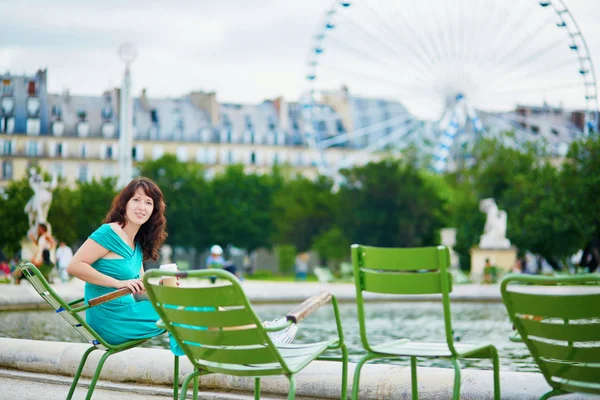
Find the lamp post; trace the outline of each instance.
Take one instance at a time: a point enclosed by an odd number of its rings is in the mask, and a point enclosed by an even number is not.
[[[119,57],[125,65],[125,69],[123,77],[123,81],[120,93],[120,119],[119,150],[118,155],[119,166],[118,187],[121,188],[125,186],[131,181],[133,172],[132,161],[132,142],[133,120],[133,114],[131,94],[131,79],[130,66],[137,56],[137,50],[133,44],[129,43],[125,43],[119,47],[118,52]]]

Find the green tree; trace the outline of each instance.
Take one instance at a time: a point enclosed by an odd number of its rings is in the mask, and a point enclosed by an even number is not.
[[[21,240],[26,237],[27,232],[29,228],[27,215],[25,214],[24,209],[27,202],[33,194],[33,190],[29,186],[27,177],[20,180],[11,182],[6,188],[4,195],[0,197],[0,245],[8,257],[21,249]]]
[[[338,225],[353,242],[370,245],[390,247],[413,247],[437,244],[438,232],[445,222],[438,210],[445,208],[445,201],[431,183],[426,180],[415,166],[398,160],[386,160],[374,163],[344,171],[345,181],[339,192],[341,208]]]
[[[337,227],[332,227],[332,228],[315,238],[312,248],[319,254],[323,264],[327,264],[328,261],[334,261],[336,271],[339,266],[339,262],[350,257],[350,247],[351,243],[349,238]]]
[[[78,201],[79,195],[78,191],[71,189],[62,182],[53,192],[53,200],[48,215],[48,220],[52,227],[52,234],[59,240],[71,245],[82,239],[78,237],[77,229],[78,221],[74,217],[81,214],[76,211],[81,202]]]
[[[281,184],[281,178],[276,170],[270,175],[245,174],[242,165],[234,165],[228,167],[222,174],[218,175],[210,182],[214,201],[209,219],[214,243],[227,244],[232,244],[251,251],[259,247],[271,247],[270,239],[273,228],[273,222],[271,215],[274,194],[279,188]]]
[[[294,179],[287,180],[274,195],[272,213],[274,228],[272,236],[275,243],[292,243],[298,250],[303,252],[309,250],[314,238],[330,229],[335,222],[338,205],[338,200],[336,195],[332,193],[333,181],[320,175],[315,182],[299,175]]]
[[[159,159],[141,163],[139,167],[140,175],[145,176],[155,181],[162,191],[166,205],[167,230],[169,235],[166,241],[169,245],[191,248],[195,248],[200,251],[206,248],[211,242],[212,233],[210,222],[210,215],[214,202],[213,193],[210,185],[205,181],[203,167],[197,164],[180,162],[174,155],[168,154]]]
[[[66,221],[75,225],[76,229],[76,241],[82,242],[86,240],[89,235],[99,227],[110,209],[113,200],[117,194],[115,187],[116,183],[116,178],[104,178],[99,181],[95,180],[88,182],[78,182],[75,190],[74,209],[71,218]]]

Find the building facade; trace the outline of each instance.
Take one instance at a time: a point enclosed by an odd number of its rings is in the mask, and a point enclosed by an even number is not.
[[[174,154],[181,162],[193,162],[205,164],[208,174],[213,174],[232,164],[243,164],[248,172],[269,172],[274,165],[287,165],[310,177],[317,176],[316,162],[319,158],[318,152],[307,147],[302,129],[303,124],[298,103],[288,103],[282,98],[257,104],[238,104],[218,103],[216,93],[193,92],[177,98],[149,98],[144,90],[139,97],[133,99],[133,141],[132,156],[134,163],[159,158],[166,154]],[[108,91],[100,96],[78,96],[65,92],[61,94],[48,94],[46,86],[47,71],[43,70],[31,76],[0,75],[1,89],[0,106],[0,186],[6,186],[10,181],[23,178],[31,166],[37,165],[53,176],[62,177],[69,183],[116,176],[118,172],[119,136],[119,89]],[[355,151],[346,146],[327,150],[326,156],[331,163],[335,163],[349,152]]]

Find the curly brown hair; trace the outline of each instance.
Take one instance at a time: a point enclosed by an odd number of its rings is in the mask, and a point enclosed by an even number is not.
[[[159,256],[159,249],[167,237],[165,212],[166,206],[163,199],[163,195],[159,187],[150,178],[140,177],[131,181],[114,199],[110,209],[103,223],[108,223],[117,222],[123,229],[127,222],[125,215],[127,203],[134,195],[138,188],[142,188],[145,194],[153,199],[153,210],[149,220],[142,225],[135,237],[135,242],[139,243],[143,252],[143,259],[156,261]]]

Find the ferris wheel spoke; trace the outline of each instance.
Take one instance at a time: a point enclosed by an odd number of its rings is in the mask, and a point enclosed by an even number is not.
[[[544,30],[548,28],[550,20],[544,22],[537,26],[535,30],[528,32],[525,37],[517,41],[515,45],[511,47],[497,58],[493,62],[497,69],[501,69],[502,66],[505,66],[508,60],[513,60],[517,58],[521,51],[525,51],[526,56],[532,50],[528,50],[527,46],[531,44],[536,36],[540,35]],[[549,48],[553,47],[554,43],[550,46],[546,46]]]
[[[379,82],[383,84],[408,91],[412,93],[421,93],[422,95],[429,96],[433,93],[436,93],[429,90],[422,86],[407,85],[406,83],[385,78],[381,76],[375,76],[367,75],[363,73],[356,71],[351,70],[348,68],[325,64],[321,64],[321,67],[332,70],[336,71],[340,71],[355,76],[370,80],[371,85],[374,82]]]
[[[394,45],[387,42],[378,37],[373,33],[369,30],[358,25],[354,20],[347,16],[345,18],[348,24],[356,29],[361,31],[364,35],[374,40],[374,42],[379,44],[384,47],[384,54],[389,63],[396,67],[397,67],[397,64],[394,65],[394,61],[390,61],[389,56],[386,52],[397,55],[398,56],[397,60],[406,60],[405,54],[403,55]],[[423,62],[426,62],[419,57],[418,63],[414,63],[407,64],[415,71],[419,73],[425,79],[429,78],[423,74],[423,69],[429,66]],[[348,47],[355,47],[347,43],[343,42],[336,37],[336,40],[343,43]],[[410,52],[413,49],[407,48]],[[373,46],[369,43],[369,47]]]
[[[415,119],[407,113],[402,115],[365,127],[343,134],[326,139],[319,142],[318,146],[322,149],[334,146],[348,141],[354,139],[368,135],[374,132],[376,132],[392,127],[401,126]]]
[[[410,36],[409,40],[406,40],[400,35],[393,30],[392,26],[387,21],[371,11],[372,7],[369,7],[368,15],[373,19],[375,24],[379,22],[383,31],[398,43],[402,44],[403,47],[409,50],[411,54],[418,58],[426,69],[430,71],[433,66],[432,61],[434,57],[432,55],[429,51],[429,47],[420,41],[420,38],[415,33],[410,23],[404,21],[404,16],[400,14],[401,21],[400,24],[408,34]],[[411,45],[409,42],[411,40],[417,42],[416,46]]]
[[[497,96],[501,96],[512,95],[515,93],[534,92],[538,92],[543,94],[549,92],[556,90],[580,90],[580,82],[579,81],[575,82],[564,82],[560,84],[552,85],[541,86],[531,87],[523,88],[525,87],[507,87],[496,90],[490,90],[484,93],[491,94]]]
[[[334,43],[338,48],[346,50],[346,54],[352,55],[362,63],[370,63],[372,69],[383,69],[387,71],[386,75],[393,74],[398,68],[398,64],[390,60],[379,59],[374,54],[369,51],[365,51],[358,48],[353,44],[351,44],[336,37],[333,36],[328,39]],[[416,79],[424,83],[426,82],[427,78],[423,73],[424,68],[422,65],[406,64],[413,71],[417,74]]]
[[[380,149],[401,139],[405,136],[413,132],[420,124],[414,121],[412,124],[401,127],[398,128],[389,134],[385,136],[380,138],[375,142],[370,144],[359,152],[351,156],[347,157],[341,161],[336,166],[336,170],[340,170],[349,166],[352,165],[356,158],[361,156],[361,153],[369,153]]]
[[[481,58],[476,60],[479,63],[486,65],[490,64],[492,65],[496,65],[499,59],[498,55],[503,46],[505,46],[508,41],[507,35],[514,35],[515,32],[519,32],[519,26],[528,26],[525,22],[528,17],[529,17],[533,7],[522,9],[522,11],[512,24],[505,24],[503,29],[495,35],[495,39],[492,43],[485,47],[489,51],[484,52]],[[517,41],[517,43],[524,43],[521,41]],[[506,53],[502,52],[503,56]]]
[[[528,71],[519,75],[515,74],[523,71],[516,70],[511,74],[504,75],[497,79],[489,82],[489,86],[503,85],[508,81],[512,82],[513,84],[519,82],[526,80],[526,78],[539,77],[541,73],[546,73],[559,70],[579,64],[579,60],[576,58],[571,58],[552,65],[550,66],[542,65],[533,70]]]
[[[518,68],[521,68],[526,65],[532,62],[540,59],[542,55],[546,54],[558,47],[565,44],[563,37],[558,39],[558,40],[543,48],[534,53],[529,55],[524,58],[510,64],[501,69],[502,73],[507,73],[508,71],[512,71]]]

